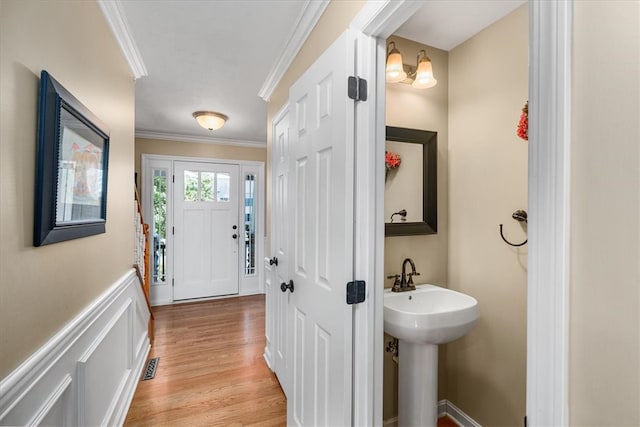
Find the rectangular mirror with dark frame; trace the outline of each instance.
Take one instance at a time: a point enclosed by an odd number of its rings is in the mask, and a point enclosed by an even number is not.
[[[385,161],[386,170],[385,177],[385,201],[384,205],[385,219],[385,236],[399,236],[437,234],[437,132],[430,131],[386,126]]]

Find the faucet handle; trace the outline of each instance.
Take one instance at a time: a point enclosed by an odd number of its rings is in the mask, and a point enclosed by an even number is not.
[[[389,279],[394,279],[394,282],[392,288],[393,291],[396,292],[400,289],[401,286],[400,281],[400,275],[398,274],[393,274],[395,275],[390,275],[386,277]]]
[[[418,276],[421,274],[417,272],[412,272],[414,273],[408,273],[408,276],[407,285],[413,285],[413,276]]]

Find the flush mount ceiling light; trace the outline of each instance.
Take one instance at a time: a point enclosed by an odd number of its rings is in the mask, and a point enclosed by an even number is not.
[[[197,111],[193,113],[193,116],[196,120],[200,126],[211,131],[219,129],[224,126],[229,117],[220,113],[208,111]]]
[[[432,64],[430,59],[426,54],[425,50],[419,50],[417,57],[417,65],[416,67],[403,63],[401,54],[395,46],[395,42],[391,41],[388,45],[387,50],[387,60],[385,73],[387,83],[400,83],[411,84],[413,88],[421,89],[425,89],[433,87],[438,83],[433,74]]]

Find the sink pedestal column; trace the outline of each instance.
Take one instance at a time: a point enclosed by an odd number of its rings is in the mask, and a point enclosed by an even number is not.
[[[399,339],[399,360],[398,423],[399,427],[411,426],[432,427],[437,426],[437,396],[438,374],[438,345],[426,344],[416,344]]]

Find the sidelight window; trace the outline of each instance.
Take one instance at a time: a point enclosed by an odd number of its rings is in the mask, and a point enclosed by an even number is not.
[[[152,269],[153,273],[152,278],[154,284],[163,284],[166,280],[166,235],[167,213],[167,176],[168,174],[166,169],[153,169],[153,218],[151,226],[152,234],[152,246],[153,260]]]
[[[245,239],[245,275],[249,276],[256,275],[256,243],[255,245],[256,219],[255,205],[256,195],[256,178],[254,174],[246,174],[244,181],[245,194],[244,199],[244,217]]]

